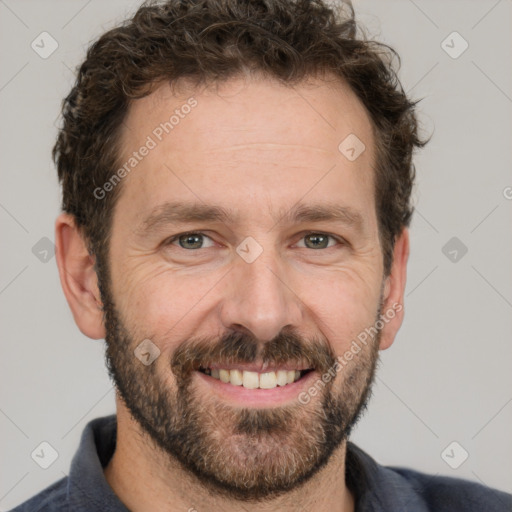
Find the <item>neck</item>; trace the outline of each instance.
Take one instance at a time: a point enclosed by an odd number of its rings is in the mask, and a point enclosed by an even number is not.
[[[200,512],[206,510],[222,510],[226,512],[239,512],[241,507],[240,501],[213,495],[195,476],[188,473],[174,460],[157,448],[151,443],[147,443],[139,425],[131,416],[123,405],[118,403],[117,412],[117,437],[115,453],[104,470],[107,481],[120,500],[133,512],[143,512],[150,509],[154,512],[168,512],[181,511]],[[298,488],[276,498],[262,502],[243,502],[243,509],[249,512],[261,512],[275,510],[283,512],[296,511],[299,502],[303,512],[324,512],[335,510],[346,512],[354,512],[354,499],[345,482],[345,465],[346,441],[335,452],[326,466],[307,482]]]

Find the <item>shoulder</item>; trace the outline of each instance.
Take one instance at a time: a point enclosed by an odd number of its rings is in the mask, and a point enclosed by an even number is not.
[[[64,477],[47,487],[31,498],[14,508],[9,512],[46,512],[63,511],[68,510],[69,503],[67,500],[67,491],[68,477]]]
[[[472,481],[451,477],[427,474],[404,467],[387,467],[387,469],[399,475],[406,480],[415,492],[420,495],[423,501],[428,505],[428,509],[443,512],[462,510],[469,511],[510,512],[512,508],[512,495]]]
[[[356,497],[357,511],[385,512],[389,511],[398,512],[483,512],[512,512],[512,495],[465,479],[436,475],[432,475],[401,466],[382,466],[360,448],[349,441],[348,446],[345,472],[347,484]]]

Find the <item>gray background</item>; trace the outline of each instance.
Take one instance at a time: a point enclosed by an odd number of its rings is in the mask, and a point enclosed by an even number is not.
[[[382,362],[368,411],[351,438],[383,464],[412,466],[425,472],[465,477],[512,493],[512,385],[512,314],[512,215],[512,185],[510,144],[512,140],[511,1],[355,1],[356,12],[373,36],[396,47],[402,58],[401,81],[414,98],[424,97],[419,109],[425,132],[435,130],[431,143],[417,158],[418,183],[414,194],[417,210],[411,227],[411,248],[405,304],[405,322],[393,346],[382,354]],[[55,259],[44,244],[54,240],[54,220],[59,211],[59,187],[49,153],[54,141],[61,99],[70,91],[75,67],[81,61],[88,43],[132,11],[139,2],[0,0],[1,68],[0,72],[1,148],[0,224],[2,235],[2,263],[0,267],[1,350],[0,432],[1,454],[0,511],[16,505],[67,473],[83,428],[90,419],[114,412],[114,392],[103,365],[104,342],[87,339],[76,327],[60,287]],[[43,440],[58,450],[58,459],[47,469],[40,468],[30,456]],[[469,48],[456,59],[446,53],[441,43],[455,30],[468,42]],[[44,60],[30,46],[46,30],[60,45],[54,53]],[[451,35],[443,45],[453,54],[461,50],[463,41]],[[452,237],[458,237],[454,244],[442,249]],[[462,464],[464,449],[470,455]],[[463,245],[469,250],[461,258]]]

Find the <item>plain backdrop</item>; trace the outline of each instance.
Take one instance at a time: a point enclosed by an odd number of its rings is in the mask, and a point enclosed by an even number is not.
[[[512,185],[510,144],[512,140],[511,1],[355,0],[356,17],[366,26],[370,35],[395,47],[403,59],[399,78],[414,99],[423,98],[418,109],[424,133],[434,132],[431,142],[416,158],[418,180],[414,195],[417,210],[412,223],[404,324],[391,348],[383,353],[370,406],[351,438],[382,464],[409,466],[429,473],[465,477],[512,493],[512,373],[509,366],[512,359]],[[1,347],[0,433],[1,453],[0,510],[8,510],[66,474],[84,425],[93,418],[115,412],[114,393],[104,366],[104,342],[87,339],[76,327],[60,286],[52,245],[55,218],[59,212],[60,192],[50,153],[56,135],[60,105],[73,83],[75,67],[82,61],[88,44],[133,11],[139,2],[87,0],[0,0],[0,57],[1,160],[0,221],[2,240],[2,258],[0,268]],[[47,469],[40,468],[30,456],[45,441],[58,452],[58,459]],[[53,44],[44,31],[59,45],[51,55],[43,59],[30,44],[45,37],[47,52]]]

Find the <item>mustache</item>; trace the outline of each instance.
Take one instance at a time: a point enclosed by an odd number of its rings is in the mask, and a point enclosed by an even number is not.
[[[176,377],[182,380],[186,380],[192,372],[215,364],[220,366],[241,363],[254,363],[258,361],[268,364],[278,365],[288,363],[302,364],[323,374],[333,367],[336,361],[336,357],[329,344],[323,337],[315,336],[310,340],[305,340],[293,329],[281,331],[276,337],[269,341],[264,343],[249,334],[238,331],[229,331],[219,339],[210,337],[206,337],[185,341],[176,349],[171,360],[171,368]]]

